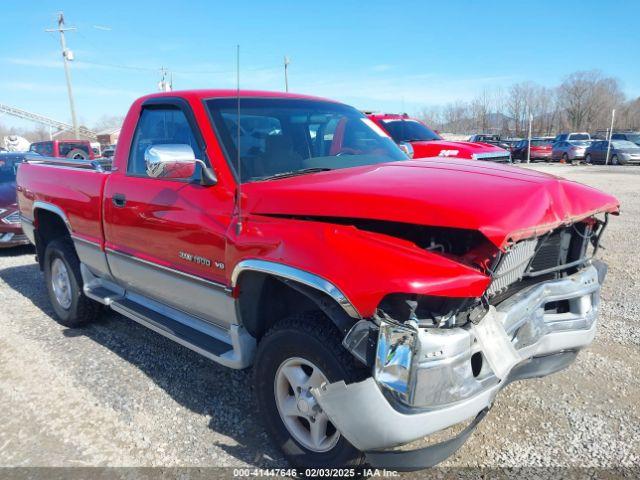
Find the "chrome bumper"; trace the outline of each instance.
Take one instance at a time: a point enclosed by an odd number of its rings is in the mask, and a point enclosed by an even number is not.
[[[520,292],[490,310],[478,324],[452,329],[419,329],[419,348],[414,357],[411,394],[408,402],[402,402],[383,390],[373,378],[347,385],[343,382],[332,383],[314,391],[317,400],[337,428],[358,449],[369,452],[405,444],[474,417],[491,406],[498,391],[513,380],[547,375],[565,367],[572,361],[576,351],[590,344],[595,336],[600,287],[606,273],[606,265],[594,262],[582,270],[566,278],[541,283]],[[479,367],[478,354],[483,358]],[[558,305],[562,314],[554,311]]]

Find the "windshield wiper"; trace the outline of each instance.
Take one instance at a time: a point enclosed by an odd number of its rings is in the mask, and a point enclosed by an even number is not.
[[[323,167],[313,167],[292,171],[281,172],[270,176],[262,177],[257,180],[262,181],[284,178],[313,173],[333,170],[331,168]]]

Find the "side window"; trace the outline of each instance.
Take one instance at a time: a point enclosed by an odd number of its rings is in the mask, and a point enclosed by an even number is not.
[[[198,159],[203,159],[203,154],[195,138],[192,130],[183,111],[177,108],[163,107],[161,108],[147,108],[142,111],[132,143],[128,162],[127,173],[139,176],[147,176],[144,155],[147,148],[154,145],[165,144],[185,144],[190,145]]]
[[[622,134],[613,134],[611,138],[614,139],[625,139],[625,136]]]

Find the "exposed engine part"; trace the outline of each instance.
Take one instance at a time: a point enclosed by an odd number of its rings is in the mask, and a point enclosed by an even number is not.
[[[463,325],[469,321],[471,313],[482,300],[475,298],[454,298],[422,295],[392,294],[386,296],[379,305],[377,314],[386,321],[390,319],[400,323],[414,322],[418,327],[447,328]]]

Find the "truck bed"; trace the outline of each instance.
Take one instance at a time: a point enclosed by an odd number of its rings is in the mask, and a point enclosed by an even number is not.
[[[32,157],[18,167],[17,182],[17,192],[21,215],[26,219],[35,222],[34,211],[37,207],[47,206],[61,211],[73,235],[102,245],[104,240],[102,228],[102,195],[105,183],[110,171],[110,162],[87,161],[46,157]]]

